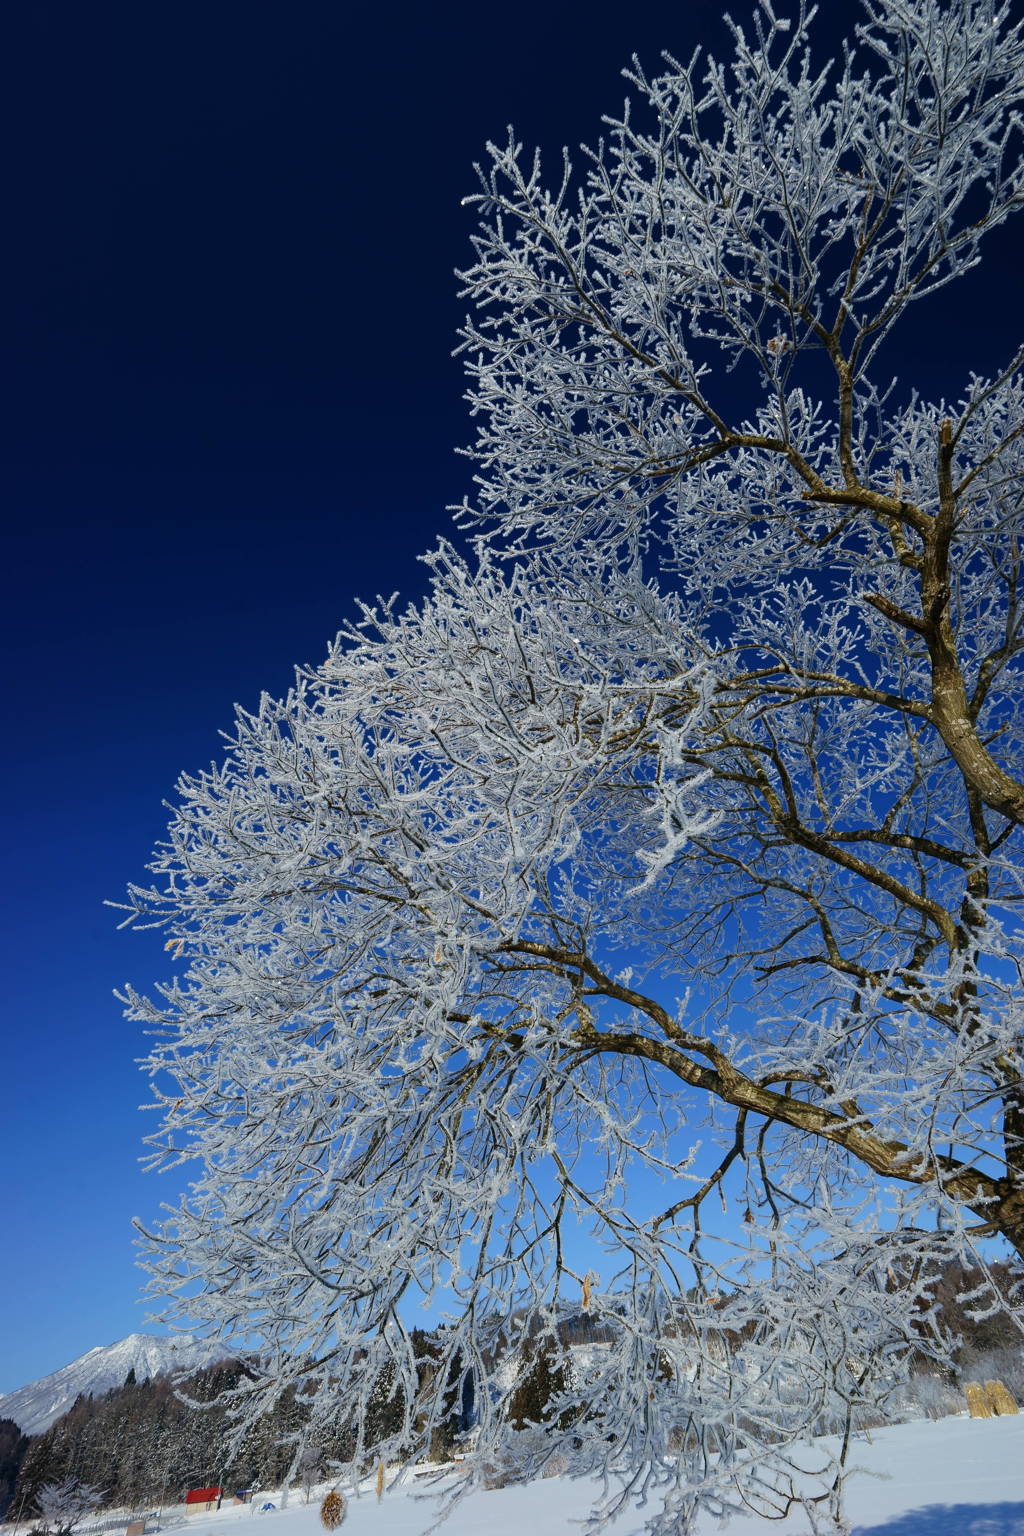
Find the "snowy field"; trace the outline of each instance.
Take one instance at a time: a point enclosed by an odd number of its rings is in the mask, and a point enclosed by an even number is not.
[[[876,1431],[854,1446],[855,1472],[848,1487],[847,1510],[854,1536],[1024,1536],[1024,1415],[986,1420],[959,1418],[920,1422]],[[552,1478],[528,1486],[472,1495],[441,1529],[441,1536],[563,1536],[578,1530],[596,1486]],[[301,1495],[293,1493],[290,1508],[254,1515],[246,1509],[232,1508],[188,1520],[187,1536],[322,1536],[316,1503],[303,1504]],[[404,1488],[386,1495],[379,1505],[371,1487],[361,1497],[352,1499],[339,1536],[420,1536],[433,1521],[432,1504]],[[783,1523],[745,1516],[729,1523],[726,1536],[807,1536],[807,1517],[795,1514]],[[632,1536],[643,1529],[643,1516],[638,1513],[613,1525],[614,1536]],[[717,1536],[723,1527],[707,1518],[698,1526],[699,1536]]]

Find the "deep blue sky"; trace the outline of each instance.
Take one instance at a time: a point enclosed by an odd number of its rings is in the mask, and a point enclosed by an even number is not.
[[[29,3],[9,19],[3,70],[4,356],[0,492],[6,547],[3,615],[12,701],[4,757],[3,1087],[0,1140],[5,1196],[0,1237],[0,1392],[145,1324],[129,1224],[174,1192],[138,1172],[144,1086],[132,1064],[141,1044],[110,995],[127,978],[144,985],[165,971],[158,939],[121,934],[103,903],[141,875],[178,771],[209,762],[235,703],[288,688],[294,663],[316,660],[359,596],[421,587],[417,555],[448,525],[444,507],[466,492],[470,470],[453,449],[469,437],[459,367],[449,356],[461,311],[451,270],[467,260],[473,161],[508,121],[551,152],[597,135],[599,115],[621,103],[619,72],[634,50],[651,65],[663,47],[685,56],[697,40],[724,46],[720,5],[445,4],[440,6],[234,3]],[[992,368],[1020,335],[1021,293],[1013,238],[999,244],[984,275],[921,315],[900,365],[927,394],[955,388],[966,367]],[[1003,311],[974,309],[993,288],[1003,293]]]

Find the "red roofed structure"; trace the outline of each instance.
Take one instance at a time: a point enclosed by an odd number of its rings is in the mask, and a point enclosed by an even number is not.
[[[205,1512],[215,1509],[221,1496],[222,1490],[219,1486],[208,1487],[190,1490],[185,1494],[186,1513]]]

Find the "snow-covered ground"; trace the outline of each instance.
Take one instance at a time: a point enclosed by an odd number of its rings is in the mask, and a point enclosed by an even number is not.
[[[863,1469],[852,1476],[846,1505],[854,1536],[1024,1536],[1024,1415],[986,1420],[959,1418],[914,1423],[876,1431],[855,1445],[854,1465]],[[440,1536],[571,1536],[597,1494],[596,1486],[552,1478],[527,1486],[471,1495],[442,1528]],[[316,1501],[306,1506],[294,1491],[289,1507],[258,1515],[238,1506],[188,1519],[186,1536],[322,1536]],[[434,1520],[433,1505],[404,1488],[387,1494],[379,1505],[371,1486],[361,1497],[350,1499],[348,1514],[338,1536],[420,1536]],[[743,1516],[728,1524],[726,1536],[806,1536],[807,1517],[793,1514],[785,1523]],[[616,1522],[613,1536],[632,1536],[644,1527],[640,1512]],[[699,1525],[700,1536],[719,1536],[720,1524],[709,1518]]]

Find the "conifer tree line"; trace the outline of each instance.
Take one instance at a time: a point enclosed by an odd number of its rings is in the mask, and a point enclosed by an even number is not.
[[[309,1484],[329,1475],[330,1463],[350,1460],[358,1434],[377,1437],[401,1423],[404,1405],[395,1382],[382,1374],[375,1382],[358,1425],[353,1414],[339,1414],[336,1424],[310,1432],[308,1410],[292,1388],[284,1392],[276,1406],[248,1430],[240,1446],[231,1439],[228,1404],[217,1399],[243,1382],[245,1365],[225,1359],[178,1383],[164,1375],[139,1383],[133,1370],[122,1386],[99,1396],[80,1395],[70,1410],[42,1434],[28,1439],[13,1421],[0,1419],[0,1518],[35,1518],[40,1489],[70,1476],[100,1488],[104,1506],[133,1509],[180,1502],[189,1488],[218,1485],[228,1491],[279,1487],[287,1478]],[[436,1429],[432,1450],[438,1459],[449,1456],[466,1421],[465,1405],[452,1394],[450,1419]],[[437,1347],[426,1331],[414,1330],[423,1375],[429,1375]]]
[[[0,1418],[0,1520],[13,1503],[19,1470],[29,1447],[29,1440],[14,1421],[8,1418]]]
[[[179,1502],[190,1487],[221,1485],[228,1492],[280,1487],[288,1479],[307,1488],[330,1475],[331,1464],[350,1461],[358,1436],[369,1444],[401,1427],[405,1405],[392,1373],[381,1373],[362,1404],[327,1429],[310,1430],[308,1409],[290,1388],[237,1447],[232,1441],[229,1405],[217,1399],[244,1380],[245,1365],[225,1359],[177,1383],[167,1374],[139,1383],[133,1369],[122,1386],[100,1395],[80,1395],[70,1410],[39,1436],[26,1437],[13,1420],[0,1420],[0,1518],[38,1522],[37,1496],[44,1487],[71,1477],[100,1488],[104,1507],[135,1509]],[[521,1347],[521,1362],[505,1408],[511,1427],[521,1429],[543,1423],[551,1400],[566,1384],[549,1348],[529,1337]],[[459,1371],[449,1369],[448,1414],[431,1435],[430,1458],[444,1462],[456,1451],[472,1420],[472,1395],[455,1389]],[[443,1352],[436,1336],[418,1328],[412,1332],[423,1379],[429,1381]],[[586,1318],[574,1318],[567,1326],[575,1343],[586,1343],[603,1336]]]
[[[215,1484],[230,1473],[242,1481],[257,1474],[272,1477],[289,1452],[277,1452],[275,1442],[288,1427],[289,1403],[266,1424],[267,1436],[253,1436],[252,1443],[230,1468],[224,1462],[224,1410],[194,1408],[178,1396],[170,1376],[161,1376],[141,1383],[131,1379],[101,1396],[81,1395],[70,1409],[45,1432],[31,1439],[22,1463],[9,1513],[32,1518],[40,1488],[67,1477],[75,1477],[101,1488],[104,1504],[131,1508],[181,1500],[187,1488]],[[190,1396],[202,1401],[238,1383],[242,1368],[227,1360],[197,1373],[184,1386]]]

